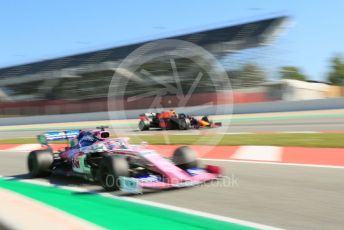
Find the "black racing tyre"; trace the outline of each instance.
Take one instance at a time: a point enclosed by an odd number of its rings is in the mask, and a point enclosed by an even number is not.
[[[30,176],[34,178],[38,177],[49,176],[51,173],[51,167],[53,163],[54,159],[53,154],[51,151],[47,150],[37,150],[30,152],[30,153],[27,160],[27,163]]]
[[[178,122],[178,128],[181,130],[188,130],[190,127],[190,120],[186,118],[182,119],[179,119]]]
[[[120,156],[113,155],[109,155],[104,157],[101,162],[98,171],[99,169],[98,175],[98,179],[102,186],[106,191],[114,191],[119,189],[119,177],[122,176],[128,177],[129,175],[129,165],[127,161],[124,157]]]
[[[150,124],[150,123],[151,122],[142,120],[140,121],[138,126],[140,131],[142,131],[149,130]]]
[[[172,155],[172,160],[175,164],[176,165],[184,170],[192,168],[196,168],[198,165],[197,157],[195,152],[190,148],[187,146],[183,146],[178,148],[174,151],[173,157]]]

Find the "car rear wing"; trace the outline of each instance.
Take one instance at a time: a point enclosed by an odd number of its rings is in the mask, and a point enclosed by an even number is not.
[[[69,130],[65,131],[59,131],[47,132],[37,136],[38,142],[43,145],[49,145],[47,144],[51,141],[68,140],[75,138],[79,135],[80,131],[81,130]]]

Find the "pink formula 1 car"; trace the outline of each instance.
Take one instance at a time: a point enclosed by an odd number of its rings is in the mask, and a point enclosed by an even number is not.
[[[31,177],[49,176],[52,172],[67,175],[80,176],[91,181],[97,181],[108,191],[120,190],[131,193],[142,193],[144,189],[162,189],[192,186],[209,181],[217,179],[220,175],[221,171],[220,167],[208,165],[204,168],[199,168],[196,155],[189,147],[185,146],[176,149],[171,159],[165,158],[153,150],[147,149],[145,145],[130,145],[127,138],[109,138],[109,132],[105,131],[103,126],[98,129],[86,131],[77,130],[73,130],[58,132],[48,132],[38,136],[39,143],[47,147],[43,150],[32,151],[28,157],[28,167]],[[70,144],[64,151],[56,152],[52,152],[48,142],[57,140],[69,140]]]

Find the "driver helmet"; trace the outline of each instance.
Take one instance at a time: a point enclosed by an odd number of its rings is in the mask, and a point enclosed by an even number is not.
[[[80,140],[79,138],[79,143],[80,147],[84,147],[89,146],[96,142],[99,139],[91,132],[85,132],[84,134],[83,132],[83,136],[82,134]]]

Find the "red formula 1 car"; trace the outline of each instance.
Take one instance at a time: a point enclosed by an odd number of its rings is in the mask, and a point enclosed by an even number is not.
[[[186,130],[192,128],[198,129],[199,128],[214,128],[222,126],[222,122],[213,122],[209,120],[207,116],[204,116],[200,119],[196,119],[195,117],[189,116],[183,113],[178,114],[172,110],[170,111],[164,111],[160,113],[149,113],[141,114],[139,118],[140,119],[138,127],[141,131],[148,130],[151,128],[158,128],[166,130],[177,129],[182,130]]]
[[[94,130],[73,130],[52,132],[48,132],[38,136],[39,142],[48,148],[30,152],[28,159],[28,167],[30,175],[34,177],[48,176],[51,174],[61,174],[67,176],[78,176],[88,180],[97,182],[103,186],[105,190],[109,191],[120,190],[130,193],[142,193],[144,189],[162,189],[186,187],[193,186],[219,178],[221,171],[220,167],[212,165],[208,165],[203,168],[199,167],[196,155],[191,149],[185,146],[177,148],[170,159],[163,157],[154,150],[147,148],[145,144],[141,145],[132,145],[128,143],[128,138],[110,138],[109,133],[102,128]],[[53,152],[48,143],[49,141],[69,140],[70,146],[58,152]]]

